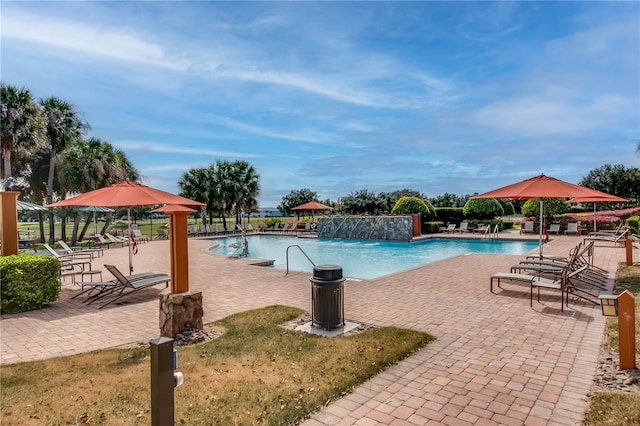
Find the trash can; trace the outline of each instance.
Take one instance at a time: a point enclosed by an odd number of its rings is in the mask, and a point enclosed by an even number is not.
[[[342,267],[335,265],[318,265],[313,267],[313,275],[310,280],[312,285],[312,326],[317,327],[324,328],[328,330],[339,327],[344,326],[344,279],[342,273]]]

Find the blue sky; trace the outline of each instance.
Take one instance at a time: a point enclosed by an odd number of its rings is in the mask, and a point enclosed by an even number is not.
[[[145,183],[177,194],[179,176],[190,168],[207,166],[218,160],[245,160],[254,165],[261,177],[260,206],[276,206],[290,190],[308,188],[332,200],[363,188],[377,192],[411,188],[432,197],[448,192],[460,195],[486,191],[542,173],[577,184],[589,171],[608,163],[638,168],[640,156],[634,152],[640,137],[640,2],[178,2],[4,2],[0,9],[1,57],[0,73],[3,83],[29,88],[37,98],[56,96],[73,103],[92,127],[90,134],[121,148],[145,177]]]

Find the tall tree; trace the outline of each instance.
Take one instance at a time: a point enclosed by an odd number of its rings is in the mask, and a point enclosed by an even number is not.
[[[35,149],[44,142],[44,118],[39,107],[33,99],[29,90],[25,88],[19,89],[13,86],[0,83],[0,117],[2,168],[2,176],[4,180],[12,175],[12,161],[17,160],[11,156],[15,154],[19,157],[24,156],[30,151]]]
[[[241,223],[241,212],[250,213],[258,208],[257,197],[260,191],[259,176],[254,166],[245,161],[240,160],[232,163],[233,174],[235,178],[235,184],[234,205],[236,216],[236,223]]]
[[[43,113],[46,119],[46,131],[49,153],[49,161],[47,185],[47,202],[52,204],[54,191],[54,178],[58,163],[59,155],[73,142],[77,140],[89,129],[89,124],[80,118],[78,113],[73,105],[56,97],[51,97],[40,101]],[[49,242],[53,243],[55,239],[54,220],[54,216],[53,209],[49,209]],[[63,238],[64,236],[64,220],[63,222]]]
[[[292,213],[292,208],[305,203],[312,201],[318,201],[318,197],[317,193],[307,188],[303,188],[298,190],[293,190],[287,195],[283,197],[281,202],[277,207],[279,211],[288,216]]]
[[[640,202],[640,168],[631,167],[627,168],[623,165],[614,165],[606,164],[603,166],[592,170],[583,178],[579,184],[583,186],[605,192],[610,194],[629,199],[632,203],[636,203]]]
[[[179,180],[178,184],[181,189],[180,195],[206,204],[202,217],[203,223],[206,223],[205,217],[207,212],[209,213],[210,223],[212,212],[215,207],[213,200],[216,198],[217,188],[215,173],[215,168],[213,165],[206,168],[193,168],[184,173]]]

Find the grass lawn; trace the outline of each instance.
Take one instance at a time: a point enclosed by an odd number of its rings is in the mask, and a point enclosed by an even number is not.
[[[231,316],[213,325],[223,333],[221,337],[197,345],[178,347],[178,370],[184,373],[185,384],[175,390],[175,423],[188,425],[207,424],[241,425],[254,424],[287,425],[308,415],[430,342],[432,337],[424,333],[391,327],[374,328],[354,334],[330,339],[285,329],[279,325],[304,314],[298,309],[278,305]],[[0,415],[3,425],[98,424],[123,425],[150,424],[150,367],[149,348],[103,350],[55,359],[0,366]]]
[[[585,415],[585,426],[611,425],[615,426],[640,425],[640,393],[631,394],[616,392],[597,392],[591,396],[589,409]],[[617,274],[615,293],[618,294],[625,290],[629,290],[636,298],[635,308],[636,352],[640,355],[640,299],[640,263],[635,263],[631,266],[621,266]],[[605,345],[617,350],[618,344],[618,318],[608,318]]]

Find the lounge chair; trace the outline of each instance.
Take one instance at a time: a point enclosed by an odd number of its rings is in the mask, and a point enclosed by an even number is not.
[[[105,233],[104,235],[107,239],[107,240],[111,241],[112,244],[120,244],[121,247],[123,247],[128,244],[128,240],[125,239],[125,240],[117,238],[113,235],[108,233]]]
[[[193,237],[197,236],[197,232],[193,226],[188,226],[187,231],[188,238],[189,237]]]
[[[216,233],[216,228],[215,224],[211,223],[208,228],[208,234],[211,235],[215,235]]]
[[[484,225],[480,227],[473,229],[473,233],[477,232],[480,233],[487,233],[489,232],[491,228],[490,225]]]
[[[447,232],[447,233],[451,232],[451,233],[455,232],[456,228],[456,224],[454,223],[450,223],[446,226],[448,227],[444,227],[440,230],[442,230],[442,232]]]
[[[556,233],[554,234],[559,235],[560,229],[561,224],[550,224],[548,230],[547,228],[547,233],[551,234],[552,233]]]
[[[225,232],[228,234],[234,233],[234,229],[230,226],[226,226],[225,228]]]
[[[613,236],[618,235],[623,232],[625,231],[625,225],[622,221],[616,229],[610,230],[604,230],[589,232],[588,236]]]
[[[532,221],[526,221],[521,224],[520,234],[525,234],[529,233],[533,234],[534,232],[534,222]]]
[[[66,253],[67,252],[60,253],[55,250],[47,243],[43,243],[43,245],[48,252],[53,256],[61,260],[77,260],[77,261],[81,260],[90,264],[90,260],[92,259],[92,253],[82,253],[78,252]]]
[[[605,236],[601,235],[589,235],[584,238],[584,242],[590,241],[607,242],[611,242],[615,244],[624,243],[628,234],[631,232],[627,229],[618,235]]]
[[[105,268],[115,277],[116,282],[110,290],[108,294],[116,294],[116,297],[99,307],[99,310],[121,298],[141,289],[164,283],[166,288],[171,278],[165,274],[159,274],[149,273],[147,277],[136,279],[131,276],[128,277],[123,274],[113,265],[104,264]]]
[[[216,227],[216,234],[223,234],[225,233],[225,229],[223,225],[221,224],[217,224]]]
[[[564,232],[565,235],[571,235],[569,234],[575,235],[579,235],[578,223],[576,222],[572,222],[567,224],[567,228]]]
[[[255,230],[251,224],[252,223],[248,223],[245,228],[246,231],[249,232],[255,232]]]
[[[454,229],[455,232],[471,232],[471,231],[468,226],[468,222],[462,222],[459,226],[459,227]]]
[[[133,234],[133,239],[134,241],[143,243],[149,241],[149,239],[148,237],[143,235],[141,231],[138,229],[134,229],[132,230]]]
[[[73,248],[67,245],[64,240],[59,240],[58,243],[63,249],[65,254],[90,254],[92,258],[97,257],[103,254],[103,249],[99,247],[93,248]]]
[[[199,227],[198,235],[208,235],[208,233],[207,228],[205,224],[200,224]]]
[[[160,239],[167,239],[168,237],[168,236],[164,230],[159,228],[158,230],[157,228],[157,238]]]

